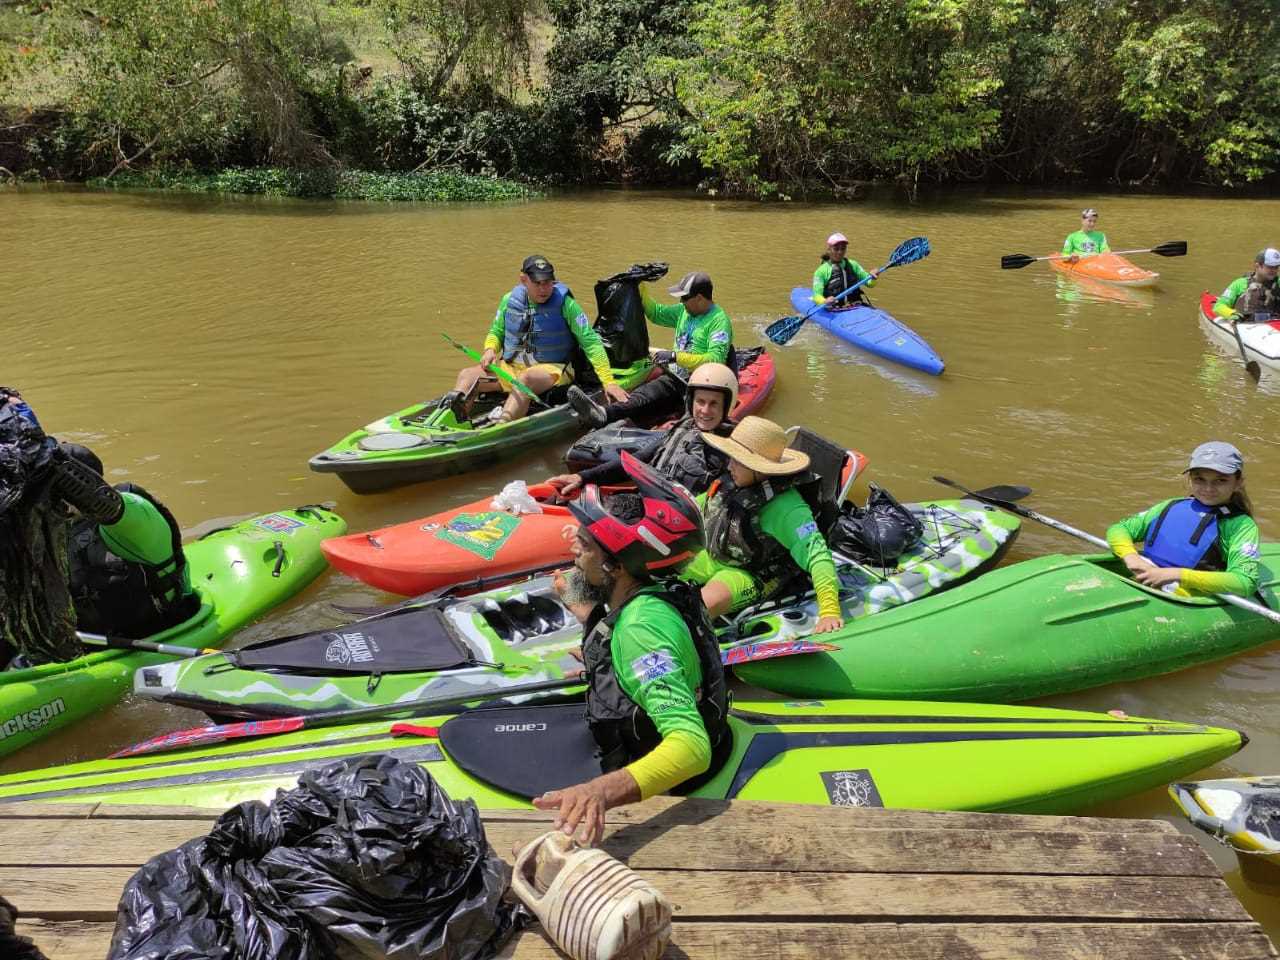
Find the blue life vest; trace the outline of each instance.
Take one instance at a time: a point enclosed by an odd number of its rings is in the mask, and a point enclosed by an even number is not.
[[[565,363],[571,359],[576,342],[562,314],[562,308],[566,297],[570,295],[569,287],[562,283],[555,283],[552,296],[543,304],[532,304],[522,283],[517,285],[509,295],[504,316],[504,328],[503,359],[509,361],[521,358],[523,362],[530,362],[527,358],[531,355],[533,363]]]
[[[1218,547],[1218,518],[1232,515],[1233,511],[1228,507],[1207,507],[1192,497],[1171,502],[1154,521],[1146,534],[1141,554],[1159,566],[1209,570],[1225,570],[1225,563]]]

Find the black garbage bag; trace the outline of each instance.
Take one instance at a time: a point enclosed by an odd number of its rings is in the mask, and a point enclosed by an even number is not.
[[[649,347],[648,330],[638,283],[660,279],[668,272],[668,264],[660,262],[633,265],[628,270],[598,281],[594,286],[598,315],[595,327],[603,342],[614,367],[627,367],[648,355]]]
[[[925,532],[921,520],[900,504],[886,489],[870,484],[871,492],[864,509],[847,503],[829,534],[829,543],[831,547],[854,559],[872,562],[882,567],[892,566],[901,555],[921,540]]]
[[[48,960],[29,937],[17,935],[15,927],[16,921],[19,915],[17,909],[1,895],[0,898],[0,956],[8,960]]]
[[[59,454],[57,440],[45,434],[33,417],[23,416],[16,404],[2,401],[11,391],[0,387],[0,667],[7,658],[4,653],[21,653],[33,664],[74,659],[83,652],[75,633],[76,617],[68,585],[67,535],[69,515],[53,488]]]
[[[151,859],[130,879],[121,897],[109,960],[482,960],[494,955],[527,916],[521,907],[502,899],[508,881],[506,865],[489,848],[475,803],[451,801],[422,767],[384,755],[357,757],[303,772],[296,789],[279,792],[271,805],[245,802],[221,815],[208,835]]]

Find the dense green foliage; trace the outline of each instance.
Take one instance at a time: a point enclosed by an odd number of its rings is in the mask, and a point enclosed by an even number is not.
[[[438,170],[548,182],[694,182],[758,196],[855,189],[862,180],[892,180],[912,189],[924,181],[1191,183],[1238,185],[1272,178],[1280,168],[1280,21],[1273,0],[829,0],[530,0],[96,0],[92,8],[62,0],[6,9],[0,0],[0,106],[11,120],[0,124],[0,166],[52,175],[106,175],[154,165],[213,171],[231,166],[387,172]]]

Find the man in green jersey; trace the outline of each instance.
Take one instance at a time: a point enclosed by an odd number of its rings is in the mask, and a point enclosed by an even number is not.
[[[483,391],[507,390],[508,396],[498,418],[505,421],[518,420],[527,413],[532,398],[500,377],[495,382],[482,380],[492,364],[539,396],[556,386],[572,382],[574,347],[580,347],[610,399],[621,403],[629,398],[625,389],[615,383],[609,359],[601,339],[566,285],[556,281],[554,267],[544,256],[532,254],[523,261],[517,285],[502,298],[485,339],[480,365],[460,370],[454,390],[441,399],[440,406],[453,409],[458,420],[468,417],[471,397],[478,384]]]
[[[675,328],[674,351],[659,350],[653,353],[654,364],[667,368],[662,375],[636,388],[626,402],[603,405],[595,403],[581,390],[571,386],[568,395],[569,403],[582,419],[595,428],[623,419],[656,422],[681,414],[688,376],[703,363],[714,362],[734,368],[732,322],[723,309],[713,301],[713,281],[705,272],[690,272],[668,291],[680,299],[680,304],[662,305],[654,301],[643,283],[640,288],[646,318],[653,324]]]
[[[588,682],[587,721],[597,744],[602,774],[584,783],[549,792],[532,800],[537,808],[557,811],[556,826],[590,845],[602,838],[606,810],[668,791],[687,792],[713,777],[733,751],[727,719],[727,692],[717,641],[695,588],[676,582],[656,582],[703,545],[699,508],[685,490],[663,479],[646,465],[623,452],[623,466],[638,490],[606,498],[591,484],[568,507],[580,524],[574,536],[575,573],[596,605],[586,619],[582,653]]]
[[[1280,317],[1280,249],[1266,248],[1256,255],[1254,268],[1252,272],[1233,281],[1216,300],[1213,307],[1215,315],[1234,320],[1272,320]]]
[[[863,288],[874,286],[879,273],[866,271],[858,262],[846,257],[848,239],[838,231],[827,238],[827,250],[822,256],[822,261],[812,277],[813,303],[837,307],[848,306],[863,299],[861,292]],[[866,283],[851,295],[834,302],[837,296],[864,279]]]
[[[1081,257],[1111,252],[1104,233],[1095,229],[1098,218],[1098,214],[1095,208],[1088,208],[1082,211],[1081,218],[1082,224],[1081,229],[1072,233],[1065,239],[1061,255],[1072,263],[1078,262]]]

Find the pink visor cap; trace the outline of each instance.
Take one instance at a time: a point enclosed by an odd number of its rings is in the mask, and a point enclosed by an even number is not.
[[[828,237],[826,242],[829,247],[839,243],[848,243],[847,237],[841,233],[837,232],[832,234]]]

